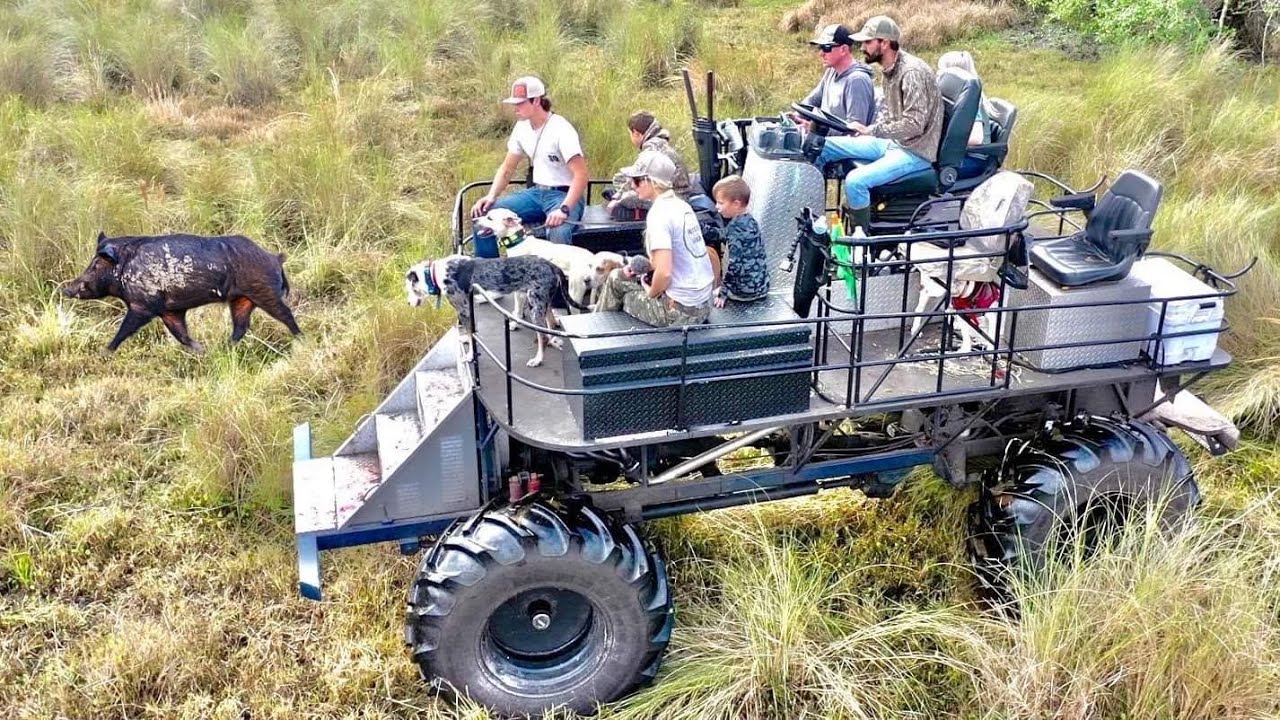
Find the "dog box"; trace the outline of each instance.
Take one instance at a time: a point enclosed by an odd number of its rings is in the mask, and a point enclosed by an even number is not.
[[[687,348],[681,331],[658,332],[622,312],[602,312],[561,316],[563,331],[582,335],[632,331],[636,334],[607,337],[567,338],[563,355],[565,388],[594,391],[589,394],[569,396],[571,409],[585,440],[702,425],[728,423],[807,411],[809,402],[812,349],[809,326],[800,323],[762,326],[753,323],[797,318],[782,299],[771,297],[751,303],[732,303],[711,313],[710,324],[737,323],[741,326],[689,330]],[[728,374],[744,374],[736,379],[715,379]],[[758,375],[765,372],[789,370],[780,374]]]
[[[1164,258],[1153,257],[1140,260],[1134,264],[1130,274],[1147,282],[1151,287],[1152,302],[1147,306],[1147,333],[1153,337],[1160,334],[1164,339],[1153,339],[1148,343],[1147,352],[1160,365],[1209,360],[1215,351],[1224,317],[1224,298],[1214,289]],[[1164,314],[1162,329],[1161,324],[1162,309]]]
[[[919,299],[919,279],[914,273],[894,272],[859,279],[858,287],[866,292],[865,314],[869,316],[893,313],[913,313]],[[842,279],[831,282],[831,314],[830,331],[850,339],[854,328],[854,320],[848,319],[857,316],[859,302],[856,296],[850,294],[846,284]],[[891,329],[898,329],[903,322],[909,331],[913,318],[908,317],[904,319],[880,318],[863,321],[863,332]],[[904,286],[906,293],[904,301]]]
[[[1024,360],[1037,369],[1052,370],[1093,367],[1138,360],[1145,347],[1151,286],[1139,276],[1131,274],[1118,281],[1071,288],[1061,287],[1033,268],[1028,289],[1009,288],[1009,301],[1006,306],[1015,309],[1002,322],[1002,333]],[[1039,309],[1017,309],[1045,305]],[[1033,349],[1053,345],[1070,346]],[[1118,302],[1128,304],[1100,305]]]

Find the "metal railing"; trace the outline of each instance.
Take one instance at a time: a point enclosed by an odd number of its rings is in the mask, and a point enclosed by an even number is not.
[[[861,257],[858,262],[843,265],[858,273],[857,307],[842,307],[833,300],[831,283],[819,295],[817,317],[737,323],[722,323],[590,333],[576,333],[540,327],[506,310],[490,292],[476,288],[502,318],[501,347],[496,347],[477,330],[474,299],[472,295],[471,327],[474,382],[481,387],[480,362],[490,362],[503,374],[505,408],[489,408],[507,427],[515,427],[518,409],[513,397],[516,384],[536,392],[562,396],[586,396],[616,392],[615,387],[566,387],[543,384],[520,374],[512,365],[512,328],[519,327],[568,340],[627,337],[642,349],[651,338],[679,333],[679,359],[679,375],[627,382],[627,390],[676,387],[678,395],[675,431],[686,430],[686,391],[691,386],[753,378],[809,375],[811,387],[823,400],[853,412],[885,409],[909,401],[953,399],[1010,390],[1018,372],[1060,373],[1082,368],[1040,369],[1026,358],[1032,353],[1135,343],[1139,348],[1132,359],[1110,364],[1163,372],[1158,361],[1168,340],[1219,333],[1231,329],[1225,321],[1217,328],[1170,332],[1166,326],[1170,304],[1226,298],[1238,292],[1233,280],[1248,270],[1226,275],[1176,254],[1152,252],[1146,254],[1180,261],[1213,290],[1207,293],[1098,302],[1010,305],[1011,287],[1002,272],[997,274],[998,303],[990,307],[957,309],[953,304],[956,260],[1004,263],[1015,240],[1027,229],[1027,217],[1006,227],[965,230],[947,230],[835,240]],[[690,373],[691,345],[697,334],[725,328],[756,329],[802,325],[811,326],[812,362],[802,367]],[[1105,312],[1108,307],[1160,304],[1156,333],[1148,333],[1145,324],[1121,338],[1072,342],[1019,342],[1018,323],[1028,313],[1063,313],[1087,308]],[[909,287],[921,266],[945,264],[942,295],[933,307],[920,311],[908,307]],[[932,382],[915,392],[887,394],[882,390],[894,369],[924,363],[934,365]],[[871,279],[897,275],[903,276],[897,306],[890,311],[866,312]],[[956,322],[968,322],[967,317],[995,316],[992,336],[973,326],[971,331],[983,344],[964,353],[948,347]],[[872,321],[892,322],[897,328],[896,352],[885,358],[868,353],[868,337],[886,330],[865,331]],[[983,366],[983,382],[947,383],[948,373],[963,363]],[[941,323],[941,340],[936,352],[910,354],[928,329]],[[999,236],[998,248],[978,252],[965,243],[972,238]],[[873,247],[896,246],[902,252],[885,262],[873,258]],[[487,183],[473,183],[460,192],[454,209],[461,231],[464,193]],[[842,376],[844,393],[833,393],[832,376]],[[946,250],[945,255],[917,251],[926,244]],[[919,317],[922,327],[913,333],[908,328]],[[1196,367],[1186,367],[1180,372],[1198,372]],[[849,325],[848,333],[832,326]]]

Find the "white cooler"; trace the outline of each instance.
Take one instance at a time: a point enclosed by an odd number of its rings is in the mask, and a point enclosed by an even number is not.
[[[1204,331],[1198,334],[1167,338],[1158,343],[1154,340],[1148,343],[1147,351],[1159,365],[1170,365],[1210,359],[1216,348],[1224,316],[1223,298],[1219,296],[1181,300],[1170,300],[1165,311],[1163,335]],[[1150,284],[1152,301],[1148,308],[1147,332],[1152,335],[1159,332],[1163,299],[1213,294],[1219,292],[1164,258],[1150,257],[1134,263],[1131,274]]]

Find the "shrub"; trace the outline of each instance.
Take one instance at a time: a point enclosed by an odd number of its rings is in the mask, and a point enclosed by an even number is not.
[[[1051,19],[1077,29],[1094,34],[1105,42],[1119,44],[1136,40],[1184,44],[1203,48],[1216,33],[1204,0],[1027,0],[1032,7],[1046,12]]]
[[[59,57],[58,51],[45,39],[34,35],[0,42],[0,95],[18,95],[31,104],[44,105],[58,99],[60,93],[57,72]]]
[[[210,74],[227,102],[238,105],[257,106],[275,101],[282,93],[289,72],[281,50],[273,45],[265,23],[255,22],[243,24],[235,20],[212,21],[204,39],[203,50]]]

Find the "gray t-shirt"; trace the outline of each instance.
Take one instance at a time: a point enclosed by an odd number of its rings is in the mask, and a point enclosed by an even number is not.
[[[843,119],[868,125],[874,123],[875,107],[873,76],[870,66],[855,63],[839,74],[831,68],[826,68],[817,86],[802,102],[809,105],[815,105],[832,114]]]

